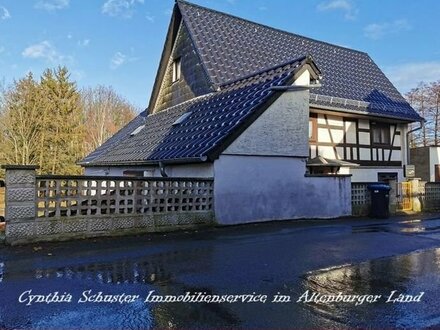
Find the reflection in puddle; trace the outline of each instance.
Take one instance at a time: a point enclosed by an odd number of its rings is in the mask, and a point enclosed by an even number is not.
[[[379,299],[356,304],[356,299],[352,302],[333,302],[327,303],[325,299],[307,304],[308,308],[318,315],[351,327],[363,327],[367,326],[386,327],[408,327],[431,326],[437,324],[440,314],[431,307],[437,305],[432,301],[437,301],[438,297],[437,289],[440,282],[440,249],[436,249],[388,258],[378,259],[361,263],[357,265],[343,266],[337,269],[323,270],[307,274],[302,284],[304,292],[316,293],[322,296],[350,295],[351,296],[380,295]],[[416,296],[423,292],[421,302],[404,303],[392,302],[399,294]],[[386,301],[390,297],[390,302]]]
[[[94,262],[58,267],[52,265],[65,263],[65,259],[47,258],[38,261],[39,268],[23,268],[23,263],[12,261],[0,264],[0,289],[8,291],[9,298],[0,294],[0,328],[10,327],[15,328],[64,328],[75,324],[75,327],[98,328],[115,328],[144,329],[153,327],[168,328],[188,326],[188,318],[196,326],[203,328],[208,326],[229,327],[238,325],[240,321],[229,309],[228,305],[216,304],[187,304],[183,303],[161,304],[147,304],[144,300],[150,290],[155,290],[155,294],[164,295],[178,295],[187,291],[192,292],[200,291],[211,292],[210,288],[191,287],[185,284],[178,282],[175,269],[188,274],[201,271],[192,265],[211,256],[212,250],[206,247],[191,250],[167,252],[110,261],[105,261],[106,255],[102,256],[102,262]],[[16,302],[20,293],[31,288],[37,294],[47,294],[55,291],[72,293],[74,303],[35,305],[30,308]],[[84,290],[91,290],[95,293],[110,294],[114,295],[124,293],[138,294],[142,297],[132,304],[77,304],[78,299]],[[24,288],[17,289],[15,283],[20,283]],[[13,305],[6,302],[13,300]],[[209,266],[204,270],[209,271]]]
[[[354,226],[352,229],[352,233],[373,233],[377,232],[392,233],[414,233],[418,234],[425,233],[430,233],[440,231],[440,225],[438,225],[438,222],[423,222],[420,220],[408,220],[395,223],[368,225]]]
[[[408,220],[398,222],[400,223],[404,223],[402,224],[409,223],[420,223],[423,221],[420,219],[416,219],[412,220]]]

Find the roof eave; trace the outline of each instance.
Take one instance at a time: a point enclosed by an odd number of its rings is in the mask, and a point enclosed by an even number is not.
[[[110,162],[95,162],[79,164],[84,167],[106,167],[110,166],[112,167],[131,166],[154,165],[159,165],[159,163],[166,165],[178,164],[197,163],[203,163],[209,161],[208,157],[204,156],[199,157],[195,157],[179,158],[172,159],[154,160],[140,160],[132,161]]]
[[[174,6],[172,16],[169,24],[168,29],[159,64],[152,90],[148,107],[148,113],[151,113],[154,107],[160,90],[161,84],[160,84],[164,76],[167,65],[167,59],[171,53],[173,46],[173,44],[176,38],[179,26],[182,20],[182,15],[178,6],[178,2]]]
[[[338,112],[347,113],[357,115],[361,115],[370,117],[385,118],[390,119],[397,120],[403,123],[408,123],[424,121],[425,120],[421,117],[417,119],[398,116],[387,115],[385,114],[373,113],[361,110],[355,110],[349,109],[333,106],[318,104],[314,104],[311,100],[310,105],[310,107],[314,107],[314,108],[333,111]]]

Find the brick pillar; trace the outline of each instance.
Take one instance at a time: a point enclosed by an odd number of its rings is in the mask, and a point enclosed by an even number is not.
[[[5,165],[1,167],[6,170],[5,179],[6,186],[5,197],[5,211],[6,233],[6,242],[10,243],[14,241],[34,236],[35,232],[34,224],[36,217],[36,172],[37,166],[29,165]]]
[[[397,209],[397,181],[395,180],[389,180],[389,182],[388,183],[391,189],[389,193],[389,210],[390,214],[395,214]]]
[[[421,179],[419,178],[412,178],[408,180],[411,182],[412,197],[411,195],[412,205],[412,211],[415,212],[421,212],[421,203],[420,198],[419,183]]]

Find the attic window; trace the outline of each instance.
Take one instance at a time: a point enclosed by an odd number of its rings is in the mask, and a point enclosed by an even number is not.
[[[181,76],[181,60],[182,59],[178,58],[174,60],[172,65],[173,73],[172,71],[173,76],[172,77],[172,81],[173,83],[179,80],[180,80]]]
[[[142,125],[138,127],[129,135],[132,136],[133,136],[139,133],[145,126],[146,125]]]
[[[192,113],[193,112],[188,112],[186,113],[185,113],[175,121],[172,125],[175,126],[179,125],[185,121]]]

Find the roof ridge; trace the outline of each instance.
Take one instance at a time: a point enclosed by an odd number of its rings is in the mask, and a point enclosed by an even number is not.
[[[182,106],[188,103],[195,102],[201,99],[210,97],[211,96],[217,93],[218,92],[213,92],[209,93],[197,96],[185,101],[181,102],[177,104],[166,108],[151,114],[149,114],[144,118],[146,119],[156,115],[163,114],[163,112],[167,112],[173,110],[178,107],[181,106]]]
[[[219,86],[220,88],[224,88],[237,83],[241,81],[247,80],[251,78],[280,68],[296,62],[300,62],[305,60],[309,57],[307,56],[301,56],[301,57],[293,59],[271,67],[267,68],[261,70],[236,79],[231,80],[224,83]]]
[[[177,4],[182,3],[191,6],[195,7],[229,17],[236,19],[252,24],[289,35],[308,40],[328,45],[339,48],[356,52],[368,55],[368,53],[364,51],[359,50],[338,45],[308,37],[291,32],[276,28],[260,23],[231,14],[220,11],[189,2],[185,0],[175,0]]]

